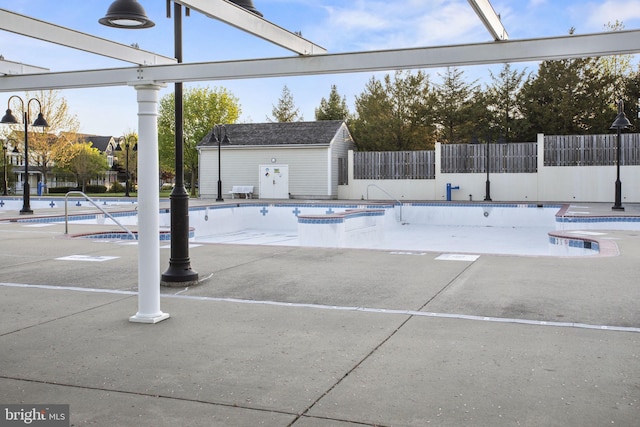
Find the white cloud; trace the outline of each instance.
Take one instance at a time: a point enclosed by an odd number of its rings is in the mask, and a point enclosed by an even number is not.
[[[530,0],[530,2],[529,7],[533,8],[541,6],[546,4],[547,2],[547,0]]]
[[[342,2],[338,5],[324,7],[326,17],[312,29],[305,30],[305,34],[309,31],[310,38],[332,51],[376,50],[383,49],[434,45],[435,44],[453,44],[466,41],[477,41],[468,33],[484,29],[466,0],[402,0],[391,2],[357,0],[352,2]]]
[[[588,6],[588,16],[587,21],[593,31],[603,31],[607,23],[613,23],[617,20],[627,24],[632,21],[640,20],[640,2],[637,0],[608,0],[598,4],[590,3]],[[630,25],[625,25],[627,29]]]

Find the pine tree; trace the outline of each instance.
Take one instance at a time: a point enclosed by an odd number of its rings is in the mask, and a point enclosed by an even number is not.
[[[286,84],[283,88],[282,93],[277,105],[272,108],[272,115],[276,122],[288,122],[303,121],[303,117],[300,115],[299,110],[296,106],[292,95]]]
[[[432,148],[435,142],[434,113],[435,97],[430,85],[428,76],[420,71],[414,74],[397,71],[392,81],[391,76],[385,75],[383,83],[374,77],[368,82],[363,93],[355,98],[356,116],[351,122],[351,129],[355,142],[359,149],[368,151],[421,150]]]
[[[492,80],[492,84],[488,86],[485,92],[488,111],[490,118],[490,127],[495,128],[499,135],[503,137],[508,141],[520,140],[521,132],[518,130],[522,121],[522,115],[518,103],[518,94],[524,80],[526,70],[518,71],[512,69],[510,64],[505,64],[497,76],[490,71],[490,76]]]
[[[474,99],[479,92],[479,88],[476,82],[469,83],[464,80],[464,72],[456,67],[448,67],[444,75],[441,75],[442,83],[438,85],[436,91],[438,102],[437,114],[438,122],[442,129],[437,140],[443,143],[458,143],[469,142],[473,136],[477,136],[480,119],[484,114],[486,108],[481,103],[473,102],[483,98]],[[481,131],[486,132],[486,129]]]
[[[347,120],[349,116],[349,112],[345,97],[341,98],[338,93],[336,85],[332,85],[330,94],[328,100],[323,97],[318,108],[315,109],[315,116],[316,120]]]

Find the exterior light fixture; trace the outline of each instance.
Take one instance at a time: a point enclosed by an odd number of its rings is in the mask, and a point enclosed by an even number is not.
[[[218,146],[218,172],[217,193],[217,197],[216,201],[224,201],[222,194],[221,168],[221,144],[231,144],[227,134],[226,126],[216,124],[213,128],[213,135]]]
[[[149,28],[155,25],[147,16],[142,6],[135,0],[116,0],[110,6],[105,17],[101,18],[98,22],[103,25],[116,28],[137,29]]]
[[[261,17],[263,16],[263,14],[257,10],[255,8],[252,0],[241,0],[233,1],[235,0],[230,0],[232,4],[233,3]]]
[[[624,208],[621,203],[622,184],[620,178],[621,148],[621,133],[622,129],[627,129],[631,124],[624,112],[624,105],[622,100],[619,100],[618,105],[618,113],[613,123],[610,128],[612,130],[616,130],[617,132],[616,164],[616,170],[617,176],[615,184],[615,201],[612,210],[624,211]]]
[[[130,183],[129,160],[129,153],[131,148],[134,152],[137,151],[137,142],[133,146],[129,141],[129,139],[135,139],[135,135],[130,135],[129,138],[123,136],[119,138],[119,141],[114,150],[122,152],[123,150],[122,146],[124,145],[126,158],[125,159],[126,178],[125,181],[125,197],[130,197]]]
[[[11,100],[14,98],[20,101],[23,111],[24,135],[24,150],[25,154],[24,171],[23,198],[23,206],[19,214],[32,214],[33,212],[30,207],[29,167],[28,135],[29,109],[31,102],[34,101],[38,104],[39,110],[37,118],[32,125],[36,127],[47,127],[49,126],[42,113],[42,108],[39,100],[32,98],[28,100],[25,107],[25,102],[18,95],[14,95],[9,98],[6,113],[0,120],[0,123],[5,124],[17,124],[19,123],[17,119],[12,113],[10,106]]]

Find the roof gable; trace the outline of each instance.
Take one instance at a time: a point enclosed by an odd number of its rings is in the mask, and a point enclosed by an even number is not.
[[[78,141],[87,143],[91,142],[93,147],[98,149],[99,151],[104,152],[106,151],[113,137],[109,136],[85,135],[79,135]]]
[[[287,122],[232,124],[225,125],[230,144],[223,144],[227,146],[274,146],[329,145],[343,125],[345,121],[336,120],[332,121],[298,122]],[[198,143],[198,147],[218,146],[212,130]]]

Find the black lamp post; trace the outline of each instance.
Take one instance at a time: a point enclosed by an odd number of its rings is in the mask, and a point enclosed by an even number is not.
[[[8,141],[4,143],[2,147],[3,151],[3,195],[6,196],[8,195],[8,188],[7,167],[7,157]]]
[[[220,202],[225,200],[222,197],[222,192],[221,169],[221,143],[228,144],[230,143],[225,125],[219,125],[215,124],[213,128],[213,135],[217,143],[218,147],[218,172],[217,193],[217,197],[216,201]]]
[[[12,95],[8,101],[8,107],[4,116],[0,119],[0,123],[7,124],[16,124],[20,123],[12,113],[10,106],[11,99],[15,98],[19,100],[22,106],[23,111],[24,133],[25,168],[24,174],[23,195],[23,206],[19,214],[32,214],[33,212],[30,207],[29,169],[28,136],[29,110],[31,102],[34,101],[38,104],[39,110],[38,116],[32,125],[38,127],[47,127],[49,126],[42,113],[42,108],[39,100],[32,98],[28,100],[25,107],[25,102],[18,95]]]
[[[191,269],[189,254],[189,211],[188,207],[189,197],[184,186],[184,158],[183,135],[183,82],[176,82],[174,98],[175,120],[175,184],[170,196],[171,228],[171,252],[168,270],[162,274],[161,283],[167,286],[186,286],[198,283],[198,273]],[[118,28],[150,28],[155,24],[147,17],[143,8],[134,0],[117,0],[112,3],[105,17],[99,20],[101,24]],[[182,8],[181,4],[174,2],[174,41],[175,57],[178,63],[182,63]],[[231,2],[255,14],[262,15],[254,8],[251,0]],[[167,14],[170,14],[169,2],[167,2]]]
[[[615,184],[615,201],[612,210],[624,211],[624,208],[621,204],[621,198],[622,186],[620,178],[621,147],[621,130],[630,126],[631,124],[624,112],[624,105],[622,100],[619,100],[618,105],[618,112],[616,118],[610,128],[612,130],[617,130],[616,166],[617,177]]]
[[[130,183],[129,160],[129,155],[130,147],[133,151],[137,151],[137,142],[131,148],[131,144],[128,139],[135,139],[135,135],[130,135],[128,138],[124,137],[120,137],[119,142],[114,151],[123,151],[122,146],[124,143],[126,157],[125,162],[126,175],[125,186],[125,196],[130,198]]]
[[[485,157],[486,173],[485,196],[484,201],[492,201],[490,194],[490,186],[491,186],[489,174],[490,174],[490,158],[489,147],[490,139],[488,136],[486,139],[486,153]]]
[[[175,82],[174,87],[175,143],[175,184],[170,196],[170,213],[171,243],[169,263],[168,269],[162,274],[161,281],[164,286],[186,286],[198,283],[198,273],[191,268],[189,253],[189,197],[184,184],[184,144],[183,127],[184,123],[183,114],[183,82]],[[182,63],[182,5],[174,2],[174,43],[175,57],[178,63]]]
[[[183,130],[183,83],[177,81],[174,85],[175,133],[175,184],[170,197],[170,207],[171,251],[168,270],[162,274],[161,283],[168,286],[181,286],[193,284],[197,284],[199,274],[191,269],[189,254],[189,213],[188,206],[189,196],[184,186],[184,165]],[[153,22],[147,17],[143,8],[134,0],[117,0],[112,3],[105,17],[99,20],[100,24],[118,28],[128,28],[132,29],[153,27]],[[178,63],[182,62],[182,5],[174,2],[174,41],[175,57]],[[167,3],[167,11],[170,15],[169,3]]]

